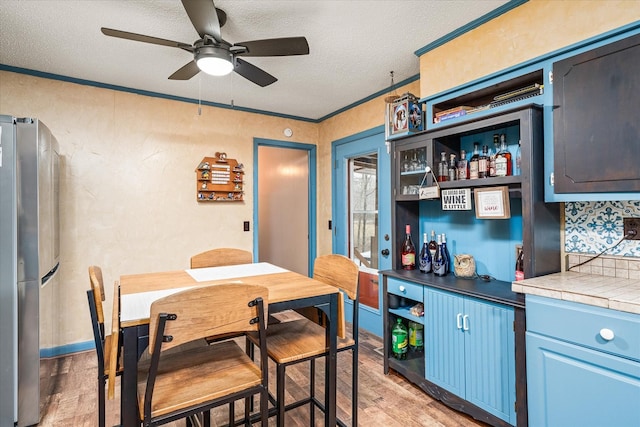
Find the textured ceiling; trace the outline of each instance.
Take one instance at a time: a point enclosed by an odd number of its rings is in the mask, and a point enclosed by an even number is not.
[[[389,71],[394,70],[396,83],[419,74],[419,61],[415,51],[505,4],[508,0],[469,0],[373,1],[215,0],[215,6],[227,12],[227,23],[222,29],[222,36],[231,43],[268,38],[306,36],[311,53],[305,56],[261,58],[253,57],[246,60],[279,78],[275,84],[262,88],[234,73],[223,78],[200,74],[188,81],[173,81],[166,78],[193,58],[190,53],[179,49],[108,37],[99,32],[102,26],[191,44],[199,38],[179,0],[76,1],[72,0],[1,0],[0,5],[0,64],[128,88],[305,118],[316,120],[388,87],[390,82]]]

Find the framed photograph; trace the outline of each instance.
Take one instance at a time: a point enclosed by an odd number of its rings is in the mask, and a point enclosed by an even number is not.
[[[510,213],[509,190],[507,186],[499,186],[501,187],[479,188],[474,189],[474,193],[476,218],[481,219],[507,219],[511,217]]]

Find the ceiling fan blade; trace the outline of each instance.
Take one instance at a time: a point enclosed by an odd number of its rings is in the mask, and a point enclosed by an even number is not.
[[[221,35],[220,28],[221,26],[213,0],[182,0],[182,3],[194,27],[202,39],[207,35],[208,35],[214,38],[216,42],[221,42]]]
[[[263,56],[280,56],[301,55],[305,55],[309,54],[309,46],[305,37],[290,37],[286,38],[281,38],[258,40],[235,43],[233,47],[241,46],[248,50],[245,52],[238,52],[237,55],[252,57]]]
[[[168,79],[175,80],[188,80],[198,74],[200,70],[194,60],[186,64],[171,75]]]
[[[235,64],[234,71],[243,77],[262,87],[264,87],[276,82],[278,79],[263,70],[239,58],[235,58]]]
[[[175,41],[149,36],[118,30],[102,27],[101,30],[103,34],[114,37],[153,44],[179,48],[190,51],[194,51],[191,45]]]

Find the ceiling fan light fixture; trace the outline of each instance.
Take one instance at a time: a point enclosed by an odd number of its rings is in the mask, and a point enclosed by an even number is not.
[[[232,55],[228,50],[213,46],[204,46],[197,50],[195,57],[196,64],[200,70],[207,74],[215,76],[222,76],[227,75],[232,72],[234,68]]]

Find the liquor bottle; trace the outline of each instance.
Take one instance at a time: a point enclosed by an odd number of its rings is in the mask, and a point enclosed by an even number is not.
[[[451,257],[446,244],[446,238],[445,233],[442,233],[441,237],[442,243],[442,247],[443,255],[445,259],[445,270],[447,274],[450,273],[451,267]]]
[[[500,138],[500,150],[496,158],[496,176],[508,176],[512,175],[512,154],[508,151],[506,141],[506,135],[501,133]]]
[[[437,248],[437,244],[434,230],[432,230],[431,233],[431,238],[429,242],[428,247],[430,253],[431,259],[431,263],[432,269],[431,267],[431,272],[433,272],[433,264],[436,254]]]
[[[478,178],[487,178],[488,176],[488,167],[489,163],[488,154],[488,149],[487,145],[484,145],[481,153],[478,160]]]
[[[514,175],[521,175],[521,140],[519,140],[518,143],[517,152],[516,150],[515,160]]]
[[[489,156],[490,161],[489,162],[489,177],[493,177],[496,176],[496,167],[495,163],[496,159],[496,156],[499,151],[499,135],[494,133],[493,138],[493,142],[494,148],[491,152]]]
[[[516,281],[523,280],[524,278],[524,265],[523,267],[524,259],[523,250],[518,251],[518,256],[516,261],[515,270],[515,279]]]
[[[415,257],[416,253],[414,245],[411,238],[410,226],[408,223],[405,228],[406,232],[405,240],[401,248],[401,260],[402,268],[406,270],[415,270]]]
[[[437,178],[438,182],[443,182],[448,180],[448,163],[446,159],[446,152],[441,152],[441,158],[440,162],[438,166],[438,174]]]
[[[394,357],[401,360],[406,359],[407,355],[408,345],[408,335],[406,326],[402,323],[402,319],[398,317],[395,325],[392,331],[392,352]]]
[[[430,273],[432,269],[431,262],[431,256],[428,245],[427,237],[427,233],[423,233],[423,243],[422,248],[420,253],[419,266],[419,270],[423,273]]]
[[[422,324],[412,321],[408,321],[409,329],[409,339],[408,337],[409,349],[412,351],[422,351],[424,347],[424,328]]]
[[[410,168],[410,163],[407,152],[405,152],[402,165],[403,172],[409,172]]]
[[[465,150],[461,150],[460,155],[460,159],[458,162],[458,180],[464,180],[469,179],[469,163],[466,159],[466,152]]]
[[[433,260],[433,271],[435,275],[440,276],[446,276],[446,267],[445,265],[446,261],[443,254],[442,247],[441,237],[439,234],[437,237],[437,245],[436,254]]]
[[[469,163],[469,179],[478,179],[479,175],[479,159],[480,155],[479,148],[479,142],[474,142],[474,151]]]
[[[457,179],[457,168],[456,155],[452,153],[450,156],[448,170],[448,179],[449,181],[453,181]]]
[[[410,169],[411,171],[415,171],[419,170],[418,167],[419,163],[417,158],[417,154],[415,150],[414,149],[412,159],[410,165]]]

